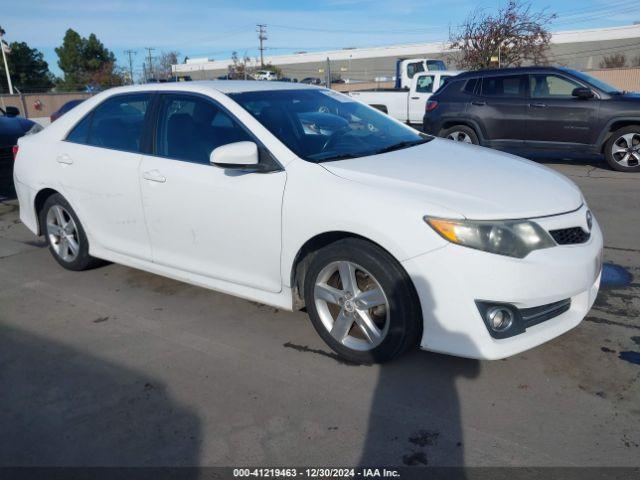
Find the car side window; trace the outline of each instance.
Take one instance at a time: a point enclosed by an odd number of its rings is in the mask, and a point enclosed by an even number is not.
[[[567,78],[556,75],[546,74],[530,75],[530,96],[533,98],[572,98],[572,93],[575,88],[583,87],[578,83]]]
[[[146,112],[151,98],[151,93],[117,95],[106,100],[96,107],[90,115],[85,118],[71,133],[66,139],[71,140],[82,133],[83,123],[86,119],[90,119],[88,134],[84,143],[94,146],[132,152],[140,152],[142,134]]]
[[[525,97],[525,92],[526,76],[520,75],[507,76],[487,77],[483,78],[481,90],[483,96],[519,97]]]
[[[209,164],[210,153],[216,148],[231,143],[243,141],[255,141],[240,124],[225,111],[222,107],[211,100],[191,95],[170,94],[162,97],[156,141],[156,154],[163,157],[205,164]]]
[[[407,72],[408,78],[412,79],[415,74],[419,73],[424,71],[424,66],[422,62],[413,62],[415,63],[411,63],[407,64]]]
[[[476,94],[477,86],[479,82],[479,78],[473,78],[468,80],[464,86],[463,90],[465,93],[472,94]]]
[[[66,140],[75,143],[86,144],[89,131],[89,127],[91,123],[91,119],[92,115],[88,114],[78,123],[75,126],[66,137]]]
[[[418,78],[416,86],[416,91],[420,93],[432,93],[434,89],[434,75],[425,75]]]

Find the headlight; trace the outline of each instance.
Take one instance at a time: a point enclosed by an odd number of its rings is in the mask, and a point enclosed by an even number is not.
[[[34,123],[30,128],[25,134],[26,135],[31,135],[39,132],[43,130],[43,127],[38,123]]]
[[[424,217],[425,221],[439,234],[448,241],[464,246],[497,254],[520,258],[524,258],[534,250],[552,247],[555,243],[548,233],[537,224],[531,221],[524,220],[504,221],[486,221],[454,220]]]

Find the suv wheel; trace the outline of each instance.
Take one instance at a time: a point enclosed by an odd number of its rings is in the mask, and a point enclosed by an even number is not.
[[[447,139],[455,141],[464,143],[468,143],[478,145],[479,143],[478,138],[474,130],[468,126],[462,125],[457,125],[441,131],[439,136]]]
[[[397,261],[381,248],[364,240],[350,238],[338,241],[316,252],[311,260],[304,282],[304,295],[308,313],[316,330],[324,341],[337,353],[350,362],[357,363],[385,362],[418,345],[422,324],[421,310],[412,282]]]
[[[605,145],[605,159],[612,169],[619,171],[640,171],[640,125],[635,126],[630,126],[615,130]]]
[[[57,262],[66,269],[77,271],[85,270],[101,265],[102,261],[89,255],[89,244],[83,228],[76,214],[64,197],[59,194],[54,194],[47,198],[40,213],[40,224],[51,253]]]

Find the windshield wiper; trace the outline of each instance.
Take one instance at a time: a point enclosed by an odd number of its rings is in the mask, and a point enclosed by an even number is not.
[[[375,154],[380,154],[398,150],[415,146],[426,143],[430,139],[423,139],[418,141],[404,141],[375,151]]]
[[[332,156],[328,156],[323,158],[314,158],[308,157],[312,160],[316,162],[330,161],[334,161],[348,159],[358,158],[363,155],[358,155],[347,153],[345,154],[340,154]]]

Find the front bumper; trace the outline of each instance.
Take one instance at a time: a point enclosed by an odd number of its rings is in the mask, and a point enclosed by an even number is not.
[[[428,350],[466,357],[484,359],[499,359],[522,352],[555,338],[579,324],[593,305],[600,285],[603,239],[598,223],[594,221],[590,238],[585,244],[558,246],[533,252],[523,259],[506,257],[451,244],[437,250],[405,261],[403,265],[412,279],[420,299],[424,320],[421,347]],[[571,300],[570,308],[559,315],[528,328],[524,332],[508,338],[496,339],[491,336],[476,305],[478,300],[512,304],[520,309],[542,306],[567,299]],[[585,207],[570,214],[536,220],[545,228],[583,219],[586,211]]]

